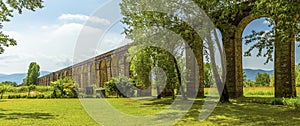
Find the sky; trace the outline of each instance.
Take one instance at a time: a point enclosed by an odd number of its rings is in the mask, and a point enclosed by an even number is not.
[[[121,34],[123,25],[117,21],[120,14],[117,6],[111,7],[106,7],[108,0],[45,0],[43,9],[38,9],[34,12],[25,10],[21,15],[16,13],[9,23],[4,23],[3,32],[17,40],[18,44],[19,45],[7,48],[5,48],[5,53],[0,55],[0,73],[8,74],[17,73],[26,73],[30,62],[36,62],[41,66],[41,70],[46,71],[55,71],[71,65],[75,62],[76,58],[74,54],[78,53],[82,54],[82,53],[87,54],[83,51],[89,52],[85,57],[80,59],[87,59],[97,55],[128,43],[128,41],[124,39],[124,35]],[[274,68],[272,63],[265,65],[264,64],[265,59],[250,57],[243,58],[243,68],[260,69],[269,70]],[[267,23],[261,19],[253,22],[245,29],[244,36],[254,28],[258,30],[268,30]],[[85,50],[85,44],[93,41],[98,41],[97,43],[87,44],[95,48],[91,50]],[[243,51],[249,47],[243,45]],[[99,34],[105,35],[99,39]],[[300,58],[296,58],[298,63],[300,62]],[[299,48],[296,54],[300,54]]]

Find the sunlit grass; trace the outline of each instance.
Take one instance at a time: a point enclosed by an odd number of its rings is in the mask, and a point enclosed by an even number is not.
[[[78,99],[6,99],[4,100],[0,100],[0,126],[23,126],[38,125],[36,126],[53,125],[57,126],[66,125],[73,125],[75,126],[84,125],[88,126],[97,125],[88,115],[84,110],[80,103]]]
[[[0,125],[6,126],[33,125],[41,126],[48,125],[58,126],[65,125],[71,125],[78,126],[85,125],[89,126],[98,125],[93,119],[88,116],[78,99],[12,99],[8,100],[0,100]],[[246,125],[244,126],[253,125],[296,125],[300,123],[300,116],[299,111],[290,106],[280,106],[268,104],[261,104],[246,102],[242,100],[232,100],[232,104],[220,104],[214,109],[212,114],[208,118],[203,121],[199,121],[198,119],[203,103],[203,99],[198,99],[186,115],[175,125]],[[164,98],[160,100],[140,100],[125,98],[112,98],[106,99],[113,107],[122,112],[131,115],[140,116],[153,115],[168,107],[173,101],[171,98]],[[120,120],[113,116],[103,115],[99,114],[99,115],[107,118],[111,118],[115,120]],[[265,100],[271,100],[274,98],[262,98]],[[99,110],[103,112],[108,110]],[[105,99],[97,99],[101,101]],[[123,124],[127,124],[125,120]],[[175,112],[181,110],[174,110]],[[257,99],[256,97],[251,99]]]
[[[274,87],[245,87],[243,88],[244,96],[247,97],[274,97],[274,89],[275,91]],[[217,94],[217,89],[215,88],[204,88],[205,95],[208,95],[208,92],[211,92],[213,94]],[[297,92],[297,96],[300,97],[300,87],[296,87]]]

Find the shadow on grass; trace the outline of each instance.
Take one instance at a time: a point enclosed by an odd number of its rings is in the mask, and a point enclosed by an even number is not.
[[[199,115],[199,111],[200,111],[203,104],[196,102],[186,115],[177,125],[189,124],[220,125],[296,125],[300,124],[300,112],[288,106],[276,105],[271,105],[271,101],[275,98],[247,98],[242,98],[232,102],[228,104],[218,104],[211,115],[207,119],[203,121],[198,120]]]
[[[28,119],[40,119],[42,120],[55,119],[55,117],[58,115],[53,115],[49,113],[42,113],[36,112],[34,113],[0,113],[0,119],[10,120],[14,120],[23,118]]]

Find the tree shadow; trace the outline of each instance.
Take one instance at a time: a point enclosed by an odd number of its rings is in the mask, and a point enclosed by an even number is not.
[[[186,124],[193,123],[197,124],[206,123],[216,125],[296,125],[300,123],[300,115],[298,111],[288,106],[276,105],[271,105],[271,101],[275,98],[243,98],[235,101],[235,102],[224,104],[219,103],[208,118],[203,121],[198,120],[201,109],[203,104],[194,104],[187,114],[181,120],[180,124]]]
[[[13,113],[0,113],[0,119],[11,120],[15,120],[23,118],[28,119],[39,119],[43,120],[54,119],[59,115],[55,115],[48,113],[42,113],[38,112],[30,113],[19,113],[15,112]]]

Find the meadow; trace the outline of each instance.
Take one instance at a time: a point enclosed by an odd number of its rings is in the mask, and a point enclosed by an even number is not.
[[[38,99],[40,100],[32,99],[9,99],[5,100],[1,100],[0,103],[1,108],[0,111],[0,125],[3,126],[36,125],[49,125],[58,126],[62,125],[83,126],[83,125],[90,126],[98,125],[86,112],[78,99]],[[197,99],[196,101],[185,117],[180,120],[176,125],[246,125],[244,126],[253,125],[298,125],[300,122],[300,111],[290,106],[263,104],[245,102],[237,100],[232,102],[231,104],[219,104],[208,118],[203,121],[198,121],[199,112],[203,103],[203,99]],[[132,102],[132,100],[127,98],[111,98],[107,99],[112,105],[120,111],[129,115],[144,116],[157,113],[169,105],[173,101],[169,98],[164,98],[160,100],[144,101]],[[103,117],[110,118],[117,120],[114,116],[102,115]],[[105,100],[103,99],[94,99],[97,100]]]
[[[196,99],[192,107],[184,117],[180,120],[175,125],[236,125],[298,125],[300,122],[300,110],[298,104],[300,102],[300,98],[290,99],[285,99],[283,105],[273,105],[275,99],[273,97],[273,88],[267,87],[263,87],[259,88],[245,88],[244,91],[245,97],[233,100],[232,99],[230,104],[218,104],[211,115],[206,120],[202,121],[198,120],[199,113],[201,110],[204,100],[203,98]],[[62,125],[83,126],[90,126],[99,125],[96,121],[91,118],[82,105],[79,99],[2,99],[0,102],[0,126],[7,126],[32,125],[49,125],[58,126]],[[109,98],[107,99],[87,99],[87,100],[100,102],[107,100],[115,108],[120,111],[129,115],[144,116],[156,114],[169,106],[174,101],[170,98],[163,98],[159,100],[134,99],[126,98]],[[100,115],[104,118],[111,118],[117,120],[114,116],[108,115]],[[108,109],[102,109],[103,113]],[[299,93],[299,88],[297,88],[297,89]],[[179,109],[174,111],[180,111]]]

